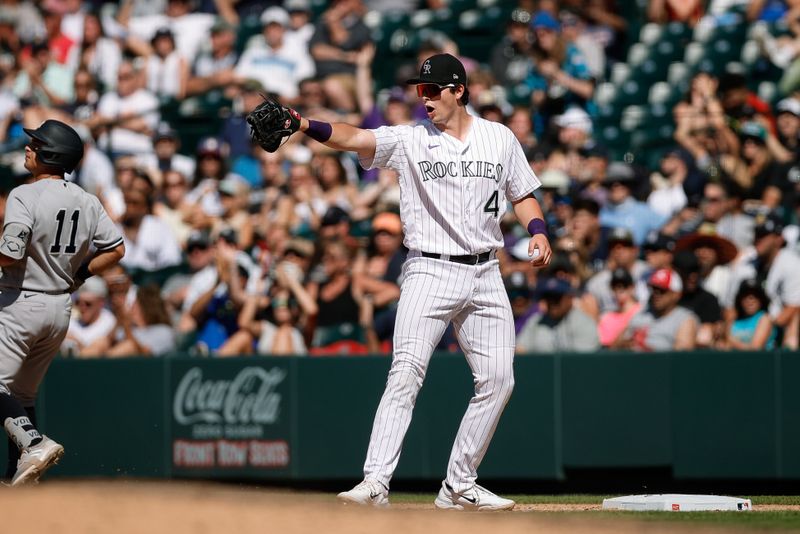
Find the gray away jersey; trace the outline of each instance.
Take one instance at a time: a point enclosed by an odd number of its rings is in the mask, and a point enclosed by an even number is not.
[[[21,185],[12,190],[7,200],[3,236],[0,246],[0,253],[20,260],[9,266],[4,267],[0,287],[15,288],[51,293],[65,293],[73,284],[73,277],[83,262],[95,249],[99,251],[110,250],[123,243],[122,235],[107,215],[98,198],[86,192],[77,185],[63,180],[43,179],[32,183]]]

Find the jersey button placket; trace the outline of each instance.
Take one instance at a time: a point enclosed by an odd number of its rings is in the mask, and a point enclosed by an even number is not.
[[[458,148],[458,155],[457,159],[459,167],[459,174],[461,177],[461,185],[464,211],[463,216],[463,223],[465,228],[468,232],[471,230],[470,225],[470,216],[472,199],[471,196],[471,183],[469,179],[463,175],[463,157],[467,150],[468,146],[463,146]]]

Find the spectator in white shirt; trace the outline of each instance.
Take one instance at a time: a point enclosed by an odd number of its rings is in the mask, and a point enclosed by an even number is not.
[[[80,63],[97,79],[101,82],[105,91],[116,89],[118,69],[122,60],[122,55],[119,44],[115,40],[105,36],[101,22],[98,15],[91,13],[87,13],[84,20],[82,45],[80,53]]]
[[[236,68],[236,75],[241,78],[258,80],[267,91],[279,95],[287,105],[298,104],[299,82],[314,75],[314,63],[306,47],[300,41],[286,38],[286,29],[289,23],[289,16],[283,8],[274,6],[264,11],[261,17],[263,28],[263,35],[250,41]]]
[[[150,92],[144,88],[141,72],[137,70],[131,62],[123,62],[120,66],[117,77],[118,81],[116,91],[105,93],[99,101],[97,115],[86,123],[92,128],[104,128],[98,142],[99,147],[115,156],[122,154],[145,154],[152,153],[152,133],[158,124],[160,115],[158,99]]]
[[[669,217],[677,213],[687,205],[688,201],[683,185],[688,175],[688,167],[686,163],[680,156],[677,150],[672,150],[665,153],[661,160],[659,170],[651,175],[650,180],[653,189],[648,198],[647,202],[651,209],[662,216]]]
[[[158,98],[172,98],[181,99],[185,94],[185,79],[183,74],[186,67],[186,61],[178,52],[176,48],[175,37],[169,28],[164,27],[157,30],[151,41],[151,49],[147,58],[146,69],[146,88]]]
[[[185,75],[186,79],[185,87],[187,96],[203,94],[216,89],[223,89],[228,85],[237,81],[234,71],[238,57],[235,49],[236,41],[236,28],[220,17],[210,29],[210,41],[201,49]]]
[[[79,357],[86,356],[84,349],[111,332],[116,323],[113,313],[105,307],[106,299],[108,294],[106,285],[103,279],[99,277],[92,277],[76,292],[74,306],[78,314],[71,319],[66,337],[62,345],[62,351]]]
[[[137,158],[137,163],[146,170],[152,176],[156,176],[157,184],[163,184],[162,175],[170,170],[174,170],[182,174],[188,180],[194,175],[196,164],[194,159],[177,152],[180,146],[180,142],[176,131],[167,122],[160,122],[153,136],[153,153],[143,155]]]
[[[316,28],[312,22],[312,12],[309,0],[285,0],[283,6],[289,14],[290,23],[287,32],[287,38],[296,39],[303,43],[307,48]]]
[[[140,189],[130,188],[124,191],[125,212],[120,225],[123,235],[126,251],[125,259],[121,263],[128,269],[140,269],[146,271],[155,271],[180,264],[182,260],[180,247],[174,237],[168,224],[162,220],[150,214],[152,209],[152,197]]]
[[[754,244],[759,262],[759,271],[767,273],[764,287],[771,303],[769,311],[775,325],[783,330],[782,346],[796,350],[800,344],[798,338],[800,334],[800,275],[800,254],[794,249],[784,247],[785,242],[782,235],[783,227],[781,220],[777,217],[771,215],[756,227]]]

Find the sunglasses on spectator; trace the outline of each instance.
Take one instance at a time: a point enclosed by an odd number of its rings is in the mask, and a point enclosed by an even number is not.
[[[659,287],[651,286],[650,287],[651,292],[655,295],[663,295],[665,294],[669,291],[667,290]]]
[[[708,203],[714,203],[723,201],[725,199],[722,197],[712,197],[708,196],[703,199]]]
[[[454,84],[441,85],[433,83],[424,83],[416,85],[417,93],[418,97],[425,97],[431,99],[438,97],[444,89],[449,88],[454,88],[457,86]]]
[[[96,301],[87,300],[85,299],[80,299],[76,300],[75,305],[79,307],[87,306],[88,307],[93,305]]]
[[[383,229],[380,229],[375,232],[376,237],[377,236],[381,235],[385,235],[393,237],[397,237],[399,234]]]

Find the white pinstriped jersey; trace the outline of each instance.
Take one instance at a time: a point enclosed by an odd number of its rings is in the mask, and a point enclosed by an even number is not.
[[[503,125],[473,116],[470,132],[464,142],[439,130],[430,120],[424,120],[412,125],[386,126],[373,130],[376,140],[376,152],[372,161],[361,161],[365,168],[389,168],[398,172],[401,194],[400,213],[403,224],[405,246],[411,250],[452,255],[476,254],[503,247],[503,238],[499,223],[506,207],[505,199],[518,201],[542,185],[530,167],[519,143],[509,129]]]

